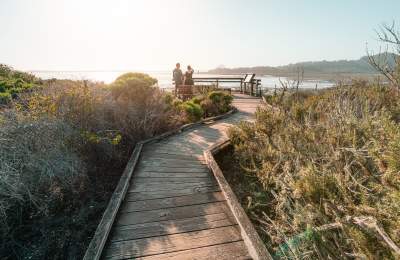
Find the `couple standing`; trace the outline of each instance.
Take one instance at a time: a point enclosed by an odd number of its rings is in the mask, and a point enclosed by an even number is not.
[[[194,71],[193,70],[190,65],[187,66],[187,70],[184,75],[181,70],[180,67],[180,63],[178,63],[177,62],[176,67],[173,71],[173,80],[175,83],[175,89],[177,89],[177,86],[182,85],[194,85],[193,76]]]

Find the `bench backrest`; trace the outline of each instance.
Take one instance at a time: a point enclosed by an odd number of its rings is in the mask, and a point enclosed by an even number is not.
[[[245,78],[244,79],[244,83],[251,83],[255,76],[255,74],[246,74]]]
[[[191,85],[181,85],[177,86],[177,94],[188,95],[189,95],[193,94],[193,86]]]
[[[177,93],[176,93],[178,97],[185,101],[191,99],[193,96],[193,85],[180,85],[178,86],[177,87]]]

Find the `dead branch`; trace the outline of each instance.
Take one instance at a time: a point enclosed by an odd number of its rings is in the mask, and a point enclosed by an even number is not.
[[[392,85],[400,89],[400,78],[399,71],[397,70],[400,65],[399,57],[394,54],[389,52],[389,46],[392,46],[399,56],[400,52],[400,32],[396,30],[395,22],[390,25],[385,24],[381,25],[380,30],[376,30],[378,40],[387,45],[384,52],[380,49],[377,55],[375,55],[367,49],[367,53],[368,61],[372,67],[385,77]],[[391,67],[390,60],[394,59],[395,65]]]
[[[395,253],[396,255],[400,256],[400,249],[387,234],[384,230],[384,229],[380,227],[377,221],[374,217],[368,216],[364,216],[356,217],[348,216],[345,218],[346,222],[358,225],[360,227],[374,232],[377,236],[379,238],[385,242]]]

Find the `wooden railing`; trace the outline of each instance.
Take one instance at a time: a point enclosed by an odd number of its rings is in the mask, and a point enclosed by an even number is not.
[[[257,79],[255,78],[250,82],[245,82],[245,77],[194,77],[193,80],[197,86],[203,83],[208,83],[215,84],[218,89],[220,87],[220,83],[240,83],[239,87],[231,86],[229,88],[239,91],[242,93],[248,94],[254,96],[261,96],[261,79]]]

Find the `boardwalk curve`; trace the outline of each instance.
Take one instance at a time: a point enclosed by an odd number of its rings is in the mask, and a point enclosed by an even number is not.
[[[225,119],[219,120],[207,125],[200,125],[179,134],[168,137],[156,142],[143,145],[138,161],[129,183],[125,197],[118,210],[109,235],[101,255],[101,259],[252,259],[243,240],[238,224],[227,204],[224,195],[214,177],[207,167],[203,152],[215,144],[227,138],[226,129],[230,126],[242,120],[251,120],[253,114],[260,103],[260,99],[244,95],[236,94],[233,102],[238,112]]]

